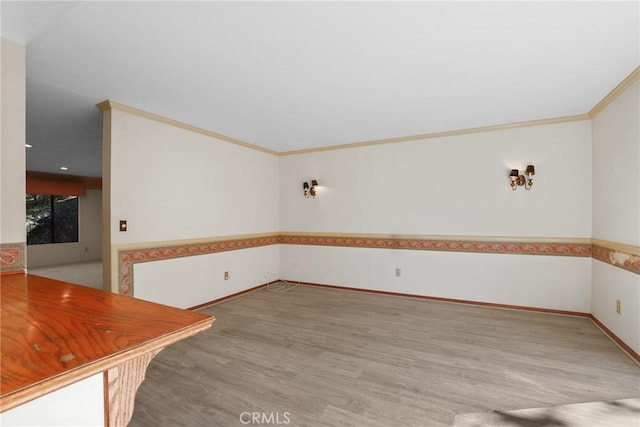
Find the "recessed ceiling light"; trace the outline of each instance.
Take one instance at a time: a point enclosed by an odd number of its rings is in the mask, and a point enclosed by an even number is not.
[[[68,167],[64,166],[62,166],[61,165],[60,170],[64,170],[64,171],[68,170]]]
[[[30,144],[25,144],[25,147],[28,148],[32,148],[32,145]]]

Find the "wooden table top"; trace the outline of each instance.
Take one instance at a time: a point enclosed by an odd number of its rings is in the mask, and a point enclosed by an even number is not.
[[[115,366],[122,362],[155,349],[159,349],[211,326],[215,318],[200,313],[188,311],[33,275],[22,274],[0,277],[1,308],[0,347],[0,412],[4,411],[39,396]]]

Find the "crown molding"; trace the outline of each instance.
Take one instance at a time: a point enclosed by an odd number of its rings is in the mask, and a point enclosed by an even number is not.
[[[505,130],[524,127],[530,127],[586,120],[590,118],[585,114],[578,114],[580,115],[567,116],[555,118],[527,121],[480,127],[462,129],[438,132],[391,138],[372,140],[314,148],[280,152],[279,156],[288,156],[316,152],[329,151],[378,145],[422,140],[462,135]]]
[[[621,82],[613,89],[597,104],[587,113],[588,117],[591,118],[595,117],[595,116],[616,99],[630,87],[640,79],[640,66],[633,71]]]
[[[128,113],[183,129],[210,137],[228,142],[237,145],[254,150],[273,155],[278,155],[277,152],[248,142],[205,129],[156,114],[115,102],[110,100],[107,100],[100,103],[96,104],[97,108],[102,111],[116,110]]]

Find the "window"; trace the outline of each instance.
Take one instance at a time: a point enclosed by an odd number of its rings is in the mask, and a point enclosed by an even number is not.
[[[39,194],[26,194],[26,211],[27,245],[74,242],[78,242],[78,200],[77,196],[43,195]]]

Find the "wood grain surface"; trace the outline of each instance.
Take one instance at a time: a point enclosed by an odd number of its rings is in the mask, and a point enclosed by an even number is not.
[[[138,388],[144,379],[146,370],[149,363],[161,350],[161,349],[155,351],[149,352],[128,361],[106,371],[104,379],[108,390],[105,403],[106,409],[105,413],[109,414],[108,419],[105,425],[109,427],[127,426],[133,413],[134,405],[135,401],[134,397]]]
[[[301,286],[282,294],[262,289],[210,307],[201,312],[216,315],[216,327],[169,347],[153,358],[136,398],[136,407],[129,427],[244,426],[254,413],[274,421],[289,421],[288,426],[450,427],[456,414],[514,410],[597,401],[610,401],[640,397],[640,367],[592,324],[589,318],[503,309],[315,287]],[[570,426],[548,419],[539,426]]]
[[[210,327],[214,320],[212,316],[183,310],[42,277],[29,275],[1,277],[1,314],[0,411],[4,411],[62,387],[97,373],[107,370],[136,357],[162,348],[176,341]]]

